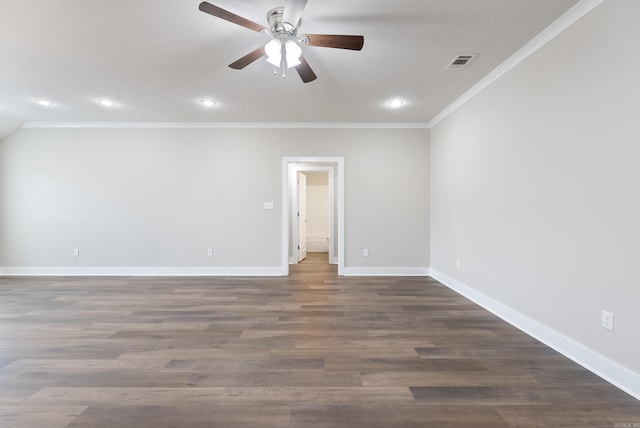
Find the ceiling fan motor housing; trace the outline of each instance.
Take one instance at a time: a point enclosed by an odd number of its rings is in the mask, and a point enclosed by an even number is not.
[[[270,29],[272,33],[275,37],[284,35],[288,38],[292,38],[296,36],[302,20],[300,18],[295,26],[292,24],[287,22],[283,22],[284,7],[277,7],[270,10],[267,14],[267,22],[269,23]]]

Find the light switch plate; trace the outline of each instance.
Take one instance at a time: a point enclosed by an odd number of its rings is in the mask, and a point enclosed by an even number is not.
[[[602,317],[601,321],[602,327],[608,330],[613,331],[614,329],[614,314],[603,309],[602,313]]]

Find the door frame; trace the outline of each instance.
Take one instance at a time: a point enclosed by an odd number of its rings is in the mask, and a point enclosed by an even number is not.
[[[289,275],[289,264],[297,264],[297,254],[290,254],[290,249],[293,250],[293,242],[297,242],[297,172],[327,171],[329,175],[329,207],[330,211],[329,220],[330,224],[329,263],[338,264],[338,274],[342,276],[344,268],[344,158],[340,157],[282,157],[282,244],[281,267],[283,275]],[[337,238],[337,255],[335,254],[336,240]]]

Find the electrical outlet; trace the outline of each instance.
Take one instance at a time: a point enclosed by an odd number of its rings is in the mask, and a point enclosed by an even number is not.
[[[369,250],[367,249],[363,249],[363,255],[364,257],[368,257],[369,255]]]
[[[79,257],[79,249],[75,248],[77,249],[73,249],[73,256],[75,257]]]
[[[461,267],[461,261],[458,257],[458,259],[456,259],[456,267],[459,268]]]
[[[209,248],[207,251],[207,255],[208,257],[212,257],[213,255],[213,249]]]
[[[608,330],[613,331],[614,329],[614,314],[605,310],[602,311],[602,316],[601,323],[602,327]]]

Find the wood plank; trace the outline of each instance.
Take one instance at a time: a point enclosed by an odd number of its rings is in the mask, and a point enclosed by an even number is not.
[[[0,277],[0,427],[49,427],[178,426],[203,427],[359,427],[424,426],[462,427],[550,426],[585,427],[640,422],[640,403],[616,388],[430,278],[340,278],[325,254],[310,253],[303,264],[292,266],[290,277],[210,278]]]

